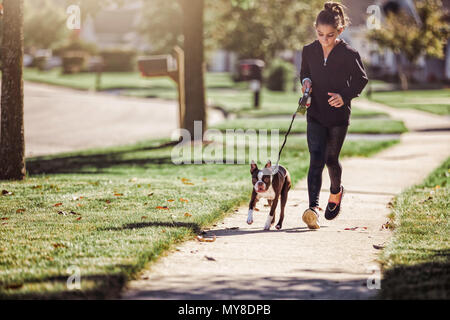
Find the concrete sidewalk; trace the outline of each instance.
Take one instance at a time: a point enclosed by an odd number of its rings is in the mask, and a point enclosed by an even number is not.
[[[216,235],[216,241],[211,243],[188,241],[166,256],[161,258],[142,274],[139,280],[130,282],[123,295],[123,299],[367,299],[375,295],[377,290],[367,288],[368,279],[378,276],[376,259],[379,252],[373,245],[383,245],[392,233],[382,228],[390,211],[386,204],[397,194],[407,187],[420,182],[450,155],[450,132],[411,132],[401,136],[401,143],[370,158],[349,158],[342,161],[343,171],[342,183],[346,190],[340,215],[335,221],[326,221],[321,211],[321,230],[309,231],[301,220],[301,214],[307,207],[307,180],[301,180],[289,194],[283,230],[262,231],[269,208],[263,207],[264,201],[258,203],[259,212],[255,212],[253,226],[246,225],[247,205],[207,232],[209,236]],[[418,128],[425,122],[431,127],[449,126],[448,120],[419,111],[389,108],[358,99],[355,106],[386,111],[405,121],[409,128]],[[325,209],[329,193],[329,175],[325,168],[320,204]]]

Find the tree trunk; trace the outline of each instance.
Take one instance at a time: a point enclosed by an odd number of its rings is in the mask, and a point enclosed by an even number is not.
[[[1,110],[1,127],[0,150],[0,179],[11,179],[20,180],[24,179],[26,173],[25,164],[24,120],[24,106],[22,69],[23,65],[23,0],[3,0],[4,9],[3,22],[3,35],[1,55],[2,59]]]
[[[205,97],[204,74],[205,70],[204,59],[203,26],[203,22],[204,0],[180,0],[181,6],[183,10],[183,25],[184,43],[185,65],[185,107],[184,128],[190,132],[192,140],[203,140],[203,135],[207,127],[207,119]],[[197,131],[197,136],[194,135],[194,121],[201,121],[202,127],[201,133]]]
[[[395,54],[397,70],[400,81],[401,89],[406,91],[407,89],[408,91],[408,78],[403,65],[402,59],[400,54]]]

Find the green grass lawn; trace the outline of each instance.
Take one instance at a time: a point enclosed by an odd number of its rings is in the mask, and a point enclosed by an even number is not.
[[[450,89],[440,89],[436,90],[415,90],[403,91],[381,92],[373,92],[371,100],[398,108],[412,108],[440,115],[450,115]]]
[[[167,144],[168,140],[154,140],[126,146],[26,159],[28,178],[23,181],[4,181],[0,182],[0,225],[0,297],[4,299],[33,298],[116,298],[126,281],[136,276],[144,267],[178,242],[192,238],[203,228],[232,213],[234,208],[248,201],[251,191],[248,165],[193,164],[174,165],[171,160],[172,145]],[[288,167],[295,183],[307,174],[308,154],[305,138],[291,136],[284,150],[281,163]],[[371,155],[398,142],[394,141],[346,141],[342,151],[342,157]],[[79,268],[81,277],[81,290],[69,290],[66,285],[72,266]]]
[[[370,134],[389,133],[403,133],[407,131],[407,129],[402,121],[389,119],[351,119],[348,131],[350,133],[366,133]],[[227,129],[241,129],[245,130],[250,129],[265,129],[270,130],[279,129],[280,133],[284,133],[288,130],[291,119],[250,119],[236,119],[222,122],[211,127],[217,129],[224,131]],[[306,133],[307,122],[299,116],[294,122],[291,131],[293,133]]]
[[[450,299],[450,157],[443,164],[429,175],[423,183],[410,188],[395,198],[393,205],[394,220],[395,228],[393,237],[382,253],[383,273],[380,297],[386,299]]]
[[[136,89],[139,93],[139,89],[153,89],[172,92],[174,97],[176,97],[176,85],[169,77],[147,78],[142,77],[139,72],[103,72],[101,78],[101,90],[122,89]],[[96,78],[96,74],[87,72],[72,74],[61,74],[60,68],[56,68],[48,71],[40,71],[35,68],[24,68],[24,79],[30,81],[56,85],[84,90],[91,90],[95,89]],[[228,73],[207,73],[205,81],[208,88],[229,88],[236,87],[236,84],[233,82]]]

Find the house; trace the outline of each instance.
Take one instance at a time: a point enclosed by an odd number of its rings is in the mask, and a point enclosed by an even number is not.
[[[137,29],[142,18],[141,12],[143,4],[142,0],[128,1],[120,8],[112,6],[97,13],[94,17],[90,15],[82,21],[80,33],[80,38],[86,42],[95,43],[99,49],[130,49],[142,51],[150,50],[151,46],[143,35],[140,34]]]

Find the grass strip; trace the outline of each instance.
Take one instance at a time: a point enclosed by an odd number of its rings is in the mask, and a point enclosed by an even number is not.
[[[381,284],[380,298],[387,299],[450,299],[450,157],[445,162],[430,174],[423,183],[409,188],[396,197],[393,202],[393,209],[395,228],[393,237],[381,254],[383,268],[383,277]]]

